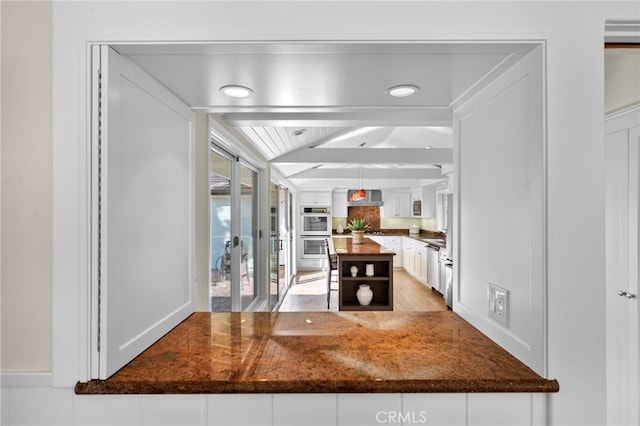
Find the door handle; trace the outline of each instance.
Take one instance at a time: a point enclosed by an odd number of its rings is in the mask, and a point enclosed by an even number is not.
[[[631,293],[621,290],[619,292],[618,290],[618,295],[624,297],[628,297],[626,298],[631,299],[636,298],[636,294]]]
[[[234,236],[233,241],[233,246],[236,247],[239,245],[239,238],[238,236]]]

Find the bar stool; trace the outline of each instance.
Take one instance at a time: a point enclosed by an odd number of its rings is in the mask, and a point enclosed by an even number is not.
[[[324,241],[326,256],[327,254],[327,309],[331,308],[330,307],[330,297],[331,291],[336,291],[339,289],[336,287],[332,287],[331,283],[333,282],[338,283],[338,278],[336,273],[334,278],[336,279],[332,280],[332,271],[337,271],[338,267],[336,255],[331,255],[329,246],[328,239],[325,239]]]

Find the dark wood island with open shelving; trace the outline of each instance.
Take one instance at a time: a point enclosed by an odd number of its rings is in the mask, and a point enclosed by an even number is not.
[[[340,238],[333,238],[333,248],[337,257],[339,282],[338,299],[338,307],[340,311],[393,311],[393,260],[394,252],[365,237],[363,244],[353,244],[351,238]],[[373,292],[373,297],[369,305],[361,305],[357,299],[356,292],[361,284],[368,284]],[[366,276],[366,264],[373,264],[373,276]],[[351,266],[356,266],[358,270],[355,278],[351,272]]]

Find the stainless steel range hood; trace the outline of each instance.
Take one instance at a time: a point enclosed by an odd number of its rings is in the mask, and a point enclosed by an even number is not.
[[[347,190],[347,206],[351,207],[360,206],[383,206],[381,190],[377,189],[362,189],[358,190]]]

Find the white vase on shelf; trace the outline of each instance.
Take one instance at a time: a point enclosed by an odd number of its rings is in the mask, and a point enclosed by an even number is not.
[[[350,270],[352,277],[356,277],[358,272],[358,267],[356,265],[352,265],[350,268]]]
[[[374,264],[366,264],[365,267],[365,275],[369,277],[375,276],[374,275]]]
[[[356,292],[356,296],[358,300],[359,304],[364,306],[369,305],[373,297],[373,292],[371,289],[369,284],[360,284],[358,289]]]

